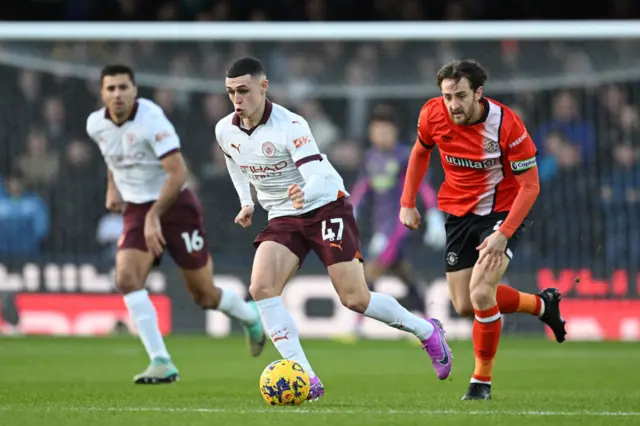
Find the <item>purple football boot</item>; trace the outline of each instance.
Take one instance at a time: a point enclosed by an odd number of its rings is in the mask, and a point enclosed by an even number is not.
[[[323,385],[317,376],[310,379],[310,390],[306,400],[311,401],[316,401],[324,396],[325,391]]]
[[[443,380],[449,377],[452,369],[452,354],[448,345],[445,339],[445,334],[441,323],[436,319],[427,319],[428,322],[431,323],[434,328],[433,334],[427,339],[422,341],[423,347],[431,359],[434,368],[439,379]]]

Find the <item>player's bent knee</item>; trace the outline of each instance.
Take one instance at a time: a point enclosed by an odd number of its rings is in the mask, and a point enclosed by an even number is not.
[[[215,309],[219,305],[221,294],[221,289],[211,286],[210,291],[204,291],[198,288],[190,288],[189,291],[191,295],[194,302],[203,309]]]
[[[264,283],[251,282],[249,289],[249,292],[255,301],[257,301],[279,296],[279,292],[275,285],[271,285]]]
[[[339,294],[342,305],[352,311],[359,313],[364,313],[368,306],[370,301],[370,293],[361,291],[359,292],[355,292],[343,294]]]
[[[197,305],[204,309],[216,309],[218,305],[223,291],[213,283],[213,270],[210,260],[206,266],[196,269],[183,269],[182,272],[187,288],[192,298]]]
[[[471,289],[470,297],[472,305],[477,309],[482,309],[480,310],[488,309],[492,307],[496,304],[496,291],[494,287],[486,283],[479,283]]]
[[[460,316],[465,317],[474,317],[474,312],[473,305],[470,298],[465,294],[464,297],[457,295],[459,296],[452,295],[451,299],[455,310]]]
[[[126,294],[143,289],[144,287],[144,280],[140,277],[133,271],[126,269],[125,270],[117,271],[116,273],[115,286],[121,293]]]

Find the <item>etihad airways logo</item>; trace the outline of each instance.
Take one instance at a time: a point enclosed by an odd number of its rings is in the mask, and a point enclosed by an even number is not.
[[[500,158],[493,158],[481,160],[480,161],[463,158],[456,157],[445,155],[445,159],[448,163],[456,166],[469,168],[476,169],[488,169],[500,164]]]
[[[283,171],[287,166],[287,161],[281,161],[277,163],[270,165],[241,165],[240,167],[242,172],[250,176],[251,178],[260,180],[265,178],[282,176],[284,172]]]

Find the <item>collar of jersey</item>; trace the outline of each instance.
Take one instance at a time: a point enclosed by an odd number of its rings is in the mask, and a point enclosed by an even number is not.
[[[126,120],[119,124],[117,123],[113,120],[107,107],[105,107],[105,118],[111,121],[117,126],[121,126],[128,121],[133,121],[138,111],[138,102],[136,101],[133,106],[129,115]]]
[[[464,126],[471,126],[485,122],[489,114],[490,107],[489,102],[486,98],[482,97],[480,100],[480,102],[484,108],[482,116],[476,121],[470,124]],[[446,110],[446,106],[445,108],[445,115],[448,122],[453,125],[456,125],[451,118]],[[444,98],[442,98],[442,102],[444,103]]]
[[[266,99],[265,107],[262,118],[258,124],[250,129],[248,129],[241,127],[241,120],[239,116],[235,113],[232,119],[232,124],[237,127],[242,131],[250,135],[261,125],[266,124],[269,119],[272,112],[273,106],[272,102],[268,99]]]

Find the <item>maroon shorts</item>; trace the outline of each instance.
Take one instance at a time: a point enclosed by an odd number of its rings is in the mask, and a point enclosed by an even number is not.
[[[184,189],[176,200],[161,217],[162,232],[167,244],[166,249],[179,267],[183,269],[197,269],[205,266],[208,261],[209,255],[203,220],[202,208],[198,199],[190,190]],[[124,222],[124,228],[118,244],[118,249],[135,249],[147,251],[144,230],[145,216],[154,202],[140,204],[126,203],[123,216]],[[155,266],[160,263],[161,257],[156,259]]]
[[[257,248],[263,241],[274,241],[287,247],[298,257],[301,265],[309,251],[313,250],[327,267],[340,262],[352,261],[355,257],[363,261],[360,251],[360,242],[359,231],[353,213],[353,207],[345,197],[337,200],[319,208],[299,216],[287,216],[271,219],[264,230],[256,237],[253,245]]]

